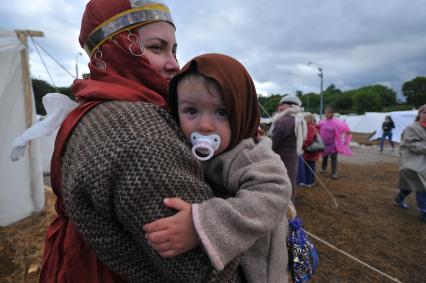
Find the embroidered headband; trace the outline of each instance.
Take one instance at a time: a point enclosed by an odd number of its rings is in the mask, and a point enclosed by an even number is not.
[[[90,57],[99,46],[116,34],[125,29],[137,28],[138,27],[153,22],[160,21],[164,21],[168,22],[174,26],[169,8],[163,3],[159,1],[139,1],[130,1],[133,8],[124,11],[106,20],[92,31],[85,42],[83,48]]]

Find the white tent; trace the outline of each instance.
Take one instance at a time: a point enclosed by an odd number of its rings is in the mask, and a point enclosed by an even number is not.
[[[414,121],[417,114],[417,111],[413,110],[409,111],[395,111],[385,114],[391,116],[392,119],[395,125],[395,127],[392,131],[392,140],[396,142],[400,143],[402,131],[411,123]],[[370,139],[371,140],[379,139],[382,135],[382,130],[381,128],[383,121],[382,119],[380,126],[377,127],[374,134]]]
[[[363,115],[348,115],[344,120],[347,124],[351,131],[352,132],[354,132],[353,129],[356,129],[357,126],[361,120]]]
[[[12,148],[11,144],[13,139],[34,123],[36,119],[30,78],[26,50],[14,31],[0,30],[0,144],[0,226],[6,226],[27,216],[36,211],[40,211],[44,205],[44,197],[42,167],[40,148],[38,141],[32,141],[24,157],[17,162],[12,162],[9,157]]]
[[[359,116],[348,116],[349,121],[349,123],[347,119],[346,121],[348,124],[351,131],[351,132],[358,133],[365,133],[365,134],[369,133],[371,134],[381,127],[382,124],[386,115],[389,115],[389,113],[375,112],[367,112],[363,115]],[[356,123],[356,120],[358,120],[358,123]],[[350,117],[354,117],[355,118],[350,118]]]

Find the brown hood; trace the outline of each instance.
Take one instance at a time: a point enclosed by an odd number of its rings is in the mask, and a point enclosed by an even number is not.
[[[255,136],[260,122],[260,116],[256,90],[253,82],[250,76],[242,64],[233,58],[222,54],[204,54],[196,57],[189,61],[175,77],[171,81],[169,87],[169,106],[174,116],[178,118],[177,105],[177,85],[179,81],[186,73],[191,72],[194,68],[204,76],[212,79],[217,82],[222,93],[222,97],[229,114],[232,135],[230,148],[234,147],[240,140]]]

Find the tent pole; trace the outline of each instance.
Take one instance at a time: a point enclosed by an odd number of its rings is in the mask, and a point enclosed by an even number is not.
[[[15,32],[20,41],[24,46],[20,53],[21,57],[21,64],[23,79],[22,83],[23,83],[24,98],[26,121],[26,127],[28,128],[32,126],[33,110],[33,106],[34,102],[32,85],[30,73],[30,69],[28,51],[28,36],[32,37],[33,36],[42,37],[44,36],[43,32],[39,31],[23,30],[15,30]],[[33,169],[38,167],[34,164],[35,160],[32,159],[33,153],[33,143],[30,141],[28,144],[28,154],[30,161],[30,168],[33,176],[31,178],[31,197],[34,207],[36,211],[42,211],[44,204],[44,193],[41,194],[37,193],[35,181],[33,181],[37,179]],[[40,182],[43,182],[42,178]]]
[[[28,56],[28,43],[27,36],[33,36],[42,37],[44,36],[43,32],[38,31],[24,30],[15,30],[18,37],[21,42],[25,47],[21,52],[21,62],[23,77],[23,83],[25,100],[26,116],[26,128],[30,127],[32,124],[32,114],[33,97],[31,80],[30,75],[30,70]]]

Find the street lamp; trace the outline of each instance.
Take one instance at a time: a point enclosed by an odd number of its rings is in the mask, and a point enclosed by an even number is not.
[[[323,71],[322,67],[318,64],[313,62],[308,62],[307,65],[312,65],[316,66],[318,71],[318,75],[320,78],[320,108],[319,112],[320,120],[322,119],[323,111]]]
[[[80,52],[79,51],[76,55],[75,64],[75,79],[78,79],[79,78],[78,63],[78,57],[84,55]]]

